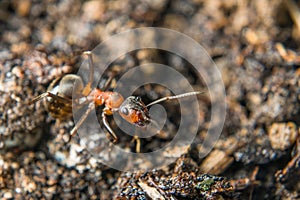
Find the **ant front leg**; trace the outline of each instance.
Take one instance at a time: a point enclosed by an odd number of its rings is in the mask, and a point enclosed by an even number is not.
[[[139,137],[135,135],[131,141],[132,143],[135,142],[136,142],[136,146],[135,147],[136,153],[140,153],[140,148],[141,150],[140,145],[141,147],[141,142]]]
[[[102,119],[103,123],[110,134],[113,138],[113,143],[116,143],[118,140],[118,138],[110,126],[107,120],[107,115],[112,115],[112,111],[108,108],[104,108],[104,109],[102,113]]]

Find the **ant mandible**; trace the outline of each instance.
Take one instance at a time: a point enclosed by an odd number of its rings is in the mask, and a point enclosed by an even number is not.
[[[157,100],[147,105],[143,103],[140,97],[136,96],[130,96],[124,100],[123,96],[118,92],[106,91],[95,88],[90,88],[93,81],[94,71],[94,67],[92,58],[92,54],[89,50],[83,53],[88,56],[88,61],[90,70],[88,82],[85,87],[80,76],[72,74],[67,74],[60,79],[58,78],[53,81],[46,92],[34,98],[29,104],[32,104],[43,99],[45,108],[53,118],[64,120],[72,117],[72,103],[79,107],[85,103],[89,103],[88,108],[85,113],[84,113],[71,131],[69,140],[77,131],[92,110],[98,106],[105,105],[101,116],[104,125],[112,137],[115,144],[118,140],[118,138],[110,126],[107,120],[107,116],[110,115],[117,111],[124,120],[139,127],[143,127],[153,122],[148,111],[148,107],[163,101],[201,94],[204,93],[198,91],[186,93],[174,96],[168,96]],[[104,87],[107,87],[111,79],[109,79]],[[76,88],[76,89],[73,95],[73,89]]]

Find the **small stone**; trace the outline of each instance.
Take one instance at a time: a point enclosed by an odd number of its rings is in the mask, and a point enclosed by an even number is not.
[[[4,198],[8,199],[12,199],[13,197],[13,193],[10,191],[6,191],[3,196]]]
[[[273,123],[268,132],[268,134],[271,144],[272,148],[275,149],[285,150],[292,146],[296,139],[299,132],[297,129],[296,125],[292,122],[287,122],[289,123]]]
[[[93,1],[89,1],[84,3],[83,8],[85,18],[89,20],[99,20],[104,17],[105,9],[106,9],[105,6],[102,1],[95,0]]]
[[[47,182],[48,187],[49,186],[53,186],[53,185],[57,184],[57,179],[54,177],[50,177],[48,181]]]
[[[17,14],[21,16],[27,16],[29,14],[31,6],[31,1],[29,0],[26,0],[22,1],[18,1],[17,8]]]

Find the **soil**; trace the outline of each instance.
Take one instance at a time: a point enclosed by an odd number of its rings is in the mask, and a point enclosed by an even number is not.
[[[153,1],[105,0],[82,1],[78,0],[48,0],[40,1],[32,0],[16,1],[2,0],[0,5],[0,199],[300,199],[300,67],[300,54],[299,50],[300,36],[299,3],[292,0],[283,1],[259,0],[224,1],[220,0],[157,0]],[[212,101],[208,93],[198,96],[199,106],[198,116],[200,124],[197,134],[192,144],[179,146],[168,149],[168,156],[181,155],[175,162],[166,166],[146,171],[119,171],[104,164],[91,153],[89,148],[85,148],[80,137],[76,134],[69,140],[74,121],[70,119],[54,119],[47,110],[42,100],[31,104],[33,98],[45,92],[51,83],[67,74],[76,74],[82,63],[86,58],[81,52],[92,49],[115,34],[138,27],[161,27],[171,29],[187,35],[203,46],[220,71],[226,92],[226,117],[221,136],[209,154],[202,158],[198,155],[203,150],[201,145],[210,124]],[[195,71],[191,63],[170,52],[154,49],[139,49],[114,60],[105,72],[97,87],[103,88],[109,78],[113,77],[108,90],[115,88],[119,79],[129,70],[139,65],[147,63],[158,63],[171,66],[186,78],[195,90],[213,92],[208,90],[204,80]],[[138,141],[141,145],[140,152],[144,153],[156,150],[172,141],[180,122],[180,115],[188,114],[192,108],[184,108],[180,111],[177,100],[162,102],[166,110],[168,122],[162,133],[153,137],[136,140],[119,129],[113,117],[108,118],[109,123],[119,138],[117,146],[136,153]],[[168,88],[158,84],[147,84],[135,90],[134,95],[141,97],[146,104],[163,97],[173,95]],[[96,137],[102,139],[91,144],[97,147],[97,153],[111,148],[107,142],[101,142],[109,138],[109,134],[105,131]],[[103,106],[96,109],[101,126],[103,126],[101,115]],[[128,160],[125,164],[129,170],[133,161]],[[150,163],[138,163],[145,166]]]

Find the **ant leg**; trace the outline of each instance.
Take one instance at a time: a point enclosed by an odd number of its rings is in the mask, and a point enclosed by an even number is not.
[[[135,135],[134,133],[133,137],[130,142],[130,147],[132,143],[135,144],[135,151],[136,153],[140,153],[141,147],[141,143],[140,138],[136,135],[138,130],[139,129],[135,129]]]
[[[141,143],[140,142],[140,138],[138,136],[134,135],[131,141],[129,142],[132,143],[136,142],[135,149],[136,153],[140,153],[140,147]]]
[[[44,98],[49,96],[50,94],[50,92],[45,92],[47,93],[44,93],[40,95],[39,95],[34,98],[28,103],[29,105],[33,104],[38,101],[39,101]]]
[[[111,128],[107,120],[107,119],[106,115],[107,116],[105,112],[105,108],[104,111],[102,113],[102,120],[106,128],[110,134],[113,138],[113,143],[116,143],[118,141],[118,137],[116,136],[114,132]]]
[[[83,53],[83,54],[88,56],[89,68],[90,72],[89,75],[89,79],[87,84],[83,90],[83,92],[82,92],[84,96],[86,96],[90,93],[91,89],[92,81],[93,83],[94,73],[94,65],[92,57],[92,52],[90,51],[86,51],[84,52]],[[113,76],[110,76],[102,89],[103,91],[106,90],[113,79]]]
[[[107,90],[109,86],[113,79],[113,76],[109,76],[109,77],[104,86],[102,89],[103,91]]]
[[[134,136],[134,138],[133,138],[136,142],[136,153],[140,153],[140,140],[138,136]]]
[[[72,137],[77,131],[87,117],[90,113],[95,107],[93,102],[89,104],[88,108],[84,114],[83,114],[79,120],[75,125],[71,131],[70,133],[70,137],[68,142],[70,141]]]
[[[38,101],[39,101],[44,98],[47,97],[52,97],[54,99],[61,101],[65,103],[70,103],[71,101],[69,99],[62,97],[59,96],[51,93],[52,92],[46,92],[34,98],[28,103],[29,105],[33,104]]]
[[[89,68],[89,79],[87,84],[83,90],[82,94],[85,96],[87,96],[91,91],[91,87],[93,80],[94,72],[94,68],[92,56],[92,52],[90,51],[86,51],[82,54],[84,54],[88,56]]]

